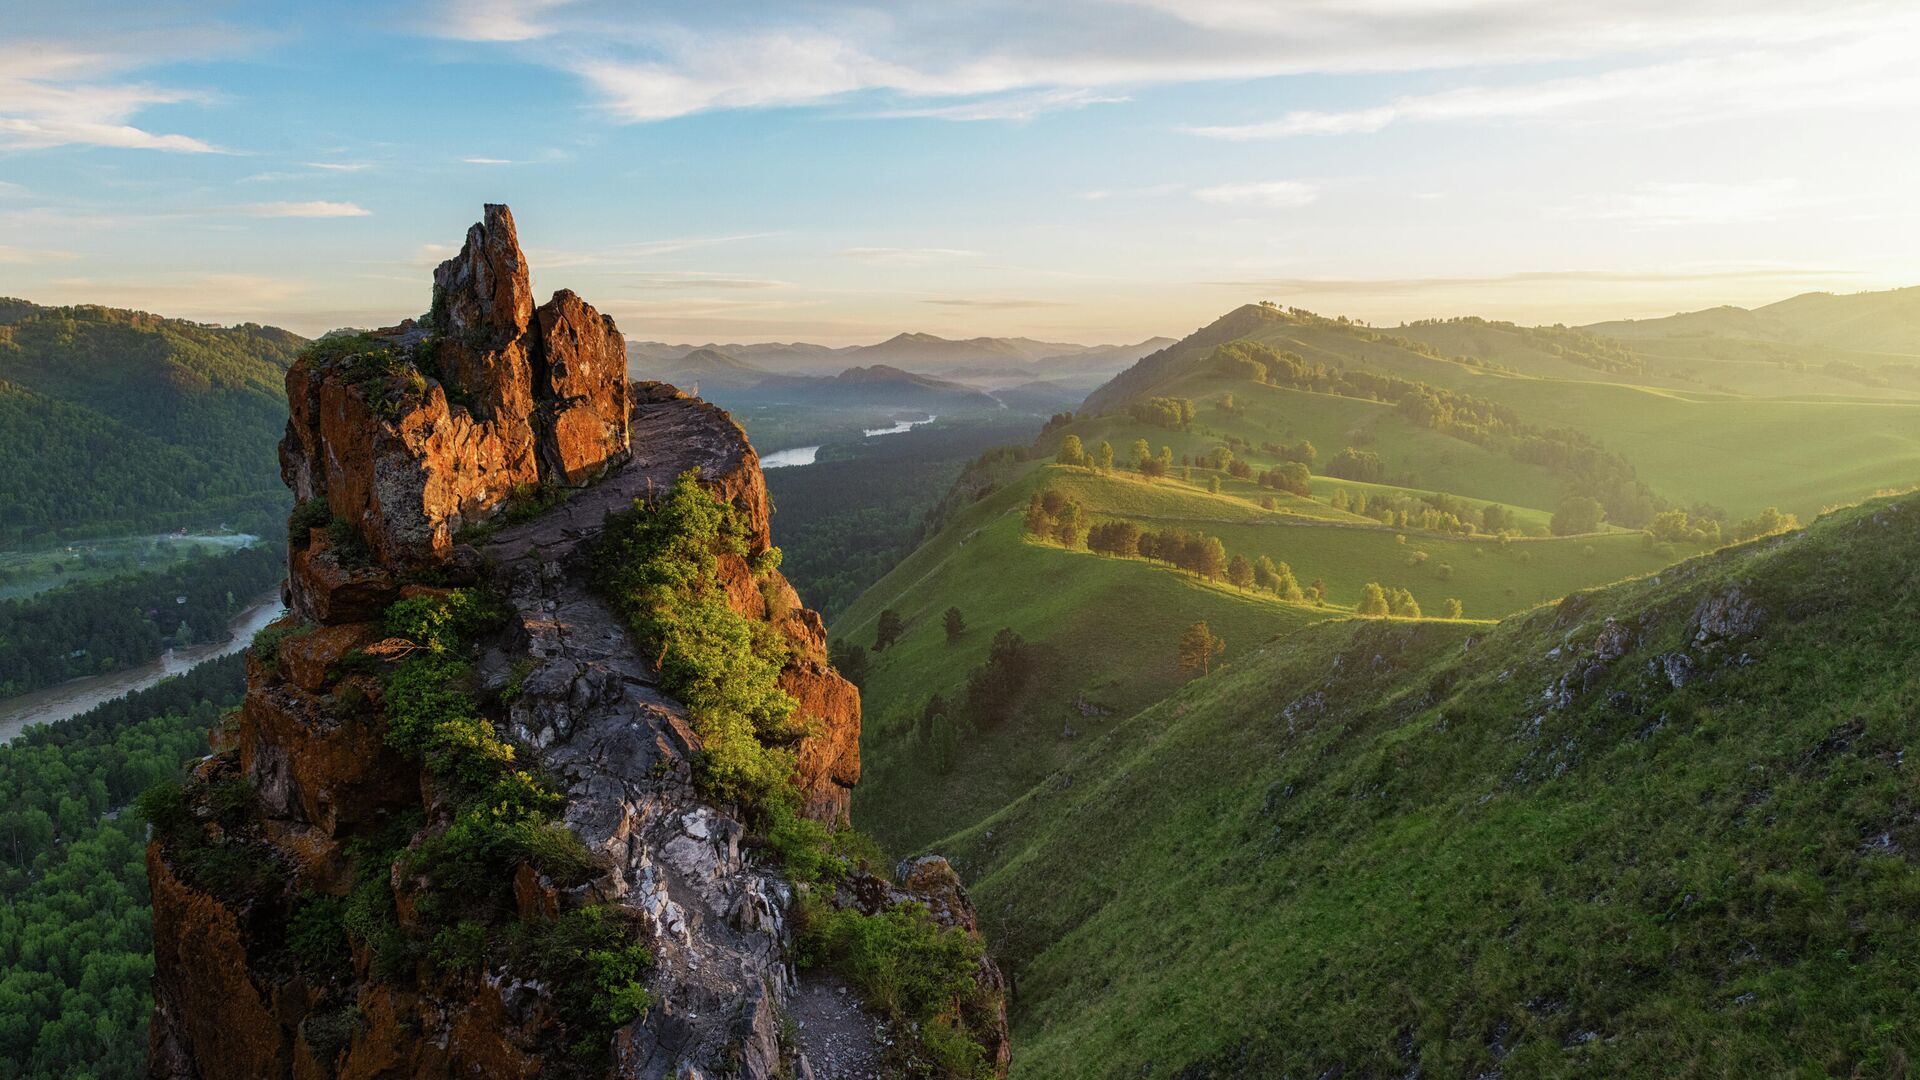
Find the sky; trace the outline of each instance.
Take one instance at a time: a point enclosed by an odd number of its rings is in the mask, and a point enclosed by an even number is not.
[[[379,3],[177,3],[167,0],[0,3],[0,293],[44,303],[100,303],[213,322],[267,322],[305,333],[390,323],[427,308],[431,266],[452,254],[485,201],[512,205],[540,295],[568,286],[614,316],[630,340],[871,342],[905,331],[1097,343],[1183,335],[1239,304],[1263,299],[1381,323],[1460,314],[1564,324],[1920,283],[1920,2],[1873,0],[987,0],[611,2],[600,0],[391,0]]]

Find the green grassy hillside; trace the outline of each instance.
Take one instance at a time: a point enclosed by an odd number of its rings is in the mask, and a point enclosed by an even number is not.
[[[1755,542],[1511,618],[1497,626],[1350,619],[1318,622],[1229,657],[1229,665],[1137,715],[1097,725],[1046,764],[1046,776],[996,814],[931,846],[958,858],[1015,984],[1016,1077],[1901,1075],[1920,1046],[1920,942],[1910,929],[1920,914],[1920,821],[1903,757],[1920,732],[1919,498],[1839,511],[1800,533]]]
[[[94,306],[51,308],[0,298],[0,456],[9,466],[0,470],[0,542],[188,526],[270,527],[285,510],[274,448],[285,424],[284,375],[303,340],[282,330],[251,325],[223,328]]]
[[[1477,396],[1512,408],[1523,420],[1545,428],[1563,427],[1583,432],[1628,460],[1655,494],[1680,505],[1710,502],[1740,519],[1771,505],[1809,517],[1825,506],[1920,481],[1920,401],[1831,397],[1871,392],[1863,384],[1829,381],[1793,388],[1768,382],[1749,384],[1767,397],[1710,391],[1708,375],[1682,380],[1659,374],[1659,363],[1646,361],[1650,369],[1601,371],[1557,358],[1539,359],[1537,341],[1507,340],[1479,355],[1461,339],[1458,324],[1407,327],[1382,332],[1302,314],[1291,319],[1264,319],[1250,337],[1313,359],[1380,371]],[[1829,396],[1774,398],[1775,394],[1803,393],[1810,388]],[[1418,344],[1425,352],[1402,347],[1399,340]]]
[[[1623,359],[1613,344],[1584,344],[1580,331],[1510,330],[1476,320],[1423,324],[1383,331],[1303,312],[1249,305],[1156,355],[1088,398],[1081,414],[1112,416],[1131,400],[1150,393],[1194,397],[1224,390],[1237,380],[1218,381],[1208,359],[1218,343],[1246,338],[1333,368],[1383,373],[1479,398],[1511,409],[1520,421],[1539,429],[1565,428],[1582,433],[1629,462],[1655,495],[1677,505],[1711,502],[1738,520],[1771,505],[1808,517],[1829,505],[1920,481],[1920,401],[1874,396],[1866,385],[1829,380],[1815,385],[1825,396],[1762,397],[1710,391],[1707,377],[1669,378],[1633,344]],[[1488,470],[1470,445],[1438,432],[1415,430],[1377,448],[1390,467],[1419,486],[1440,486],[1460,494],[1487,492]],[[1324,418],[1300,429],[1327,455],[1340,449],[1345,432],[1369,433],[1365,412],[1388,412],[1377,404],[1344,398],[1340,404],[1306,411]],[[1556,481],[1547,477],[1529,491],[1489,492],[1488,497],[1543,507],[1557,503]],[[1503,466],[1492,470],[1496,483],[1518,483]]]
[[[1182,685],[1174,651],[1184,629],[1200,620],[1225,641],[1229,660],[1307,622],[1350,615],[1369,582],[1408,589],[1428,615],[1441,615],[1449,598],[1460,600],[1469,618],[1494,618],[1585,587],[1660,568],[1675,557],[1672,547],[1650,546],[1640,534],[1617,531],[1561,538],[1468,538],[1382,525],[1312,499],[1280,494],[1272,511],[1254,500],[1273,493],[1238,480],[1214,494],[1199,483],[1031,462],[1006,468],[1002,484],[949,519],[944,529],[863,595],[832,627],[835,636],[862,647],[873,644],[882,611],[894,611],[907,625],[897,644],[871,656],[863,688],[865,777],[855,800],[856,823],[894,848],[918,845],[987,815],[1054,770],[1075,747],[1074,736],[1144,706]],[[1075,551],[1027,535],[1022,519],[1032,493],[1049,489],[1082,506],[1088,522],[1130,521],[1149,531],[1172,527],[1219,537],[1229,554],[1287,564],[1304,587],[1318,580],[1326,586],[1326,604],[1290,603],[1260,591],[1196,577],[1160,562]],[[1002,627],[1016,631],[1039,650],[1035,684],[1008,723],[966,726],[951,762],[933,751],[916,723],[931,694],[956,698]],[[950,643],[940,621],[949,606],[960,610],[971,630]],[[1399,491],[1385,486],[1335,482],[1328,489]]]

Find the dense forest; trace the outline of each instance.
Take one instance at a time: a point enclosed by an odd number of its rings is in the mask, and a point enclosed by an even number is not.
[[[204,664],[189,673],[57,724],[29,729],[11,744],[0,747],[0,964],[0,1074],[10,1078],[133,1077],[144,1074],[152,967],[145,852],[146,823],[120,811],[148,786],[177,776],[183,763],[205,753],[207,732],[224,710],[238,703],[244,689],[244,660],[238,655]]]
[[[856,444],[859,456],[848,460],[823,460],[806,467],[769,469],[765,474],[777,511],[775,530],[783,552],[783,570],[805,601],[830,621],[917,545],[925,535],[924,519],[974,456],[1016,431],[1024,434],[1028,426],[1024,417],[1018,425],[974,423],[929,427]]]
[[[0,601],[0,699],[81,676],[105,673],[146,663],[168,647],[224,639],[231,620],[274,584],[283,572],[285,558],[277,546],[262,544],[223,553],[159,571],[67,585],[22,599]]]
[[[285,423],[284,374],[304,341],[288,332],[249,324],[227,329],[96,306],[50,308],[0,298],[0,458],[10,466],[0,472],[0,542],[223,523],[257,533],[284,512],[285,491],[278,479],[274,448]]]

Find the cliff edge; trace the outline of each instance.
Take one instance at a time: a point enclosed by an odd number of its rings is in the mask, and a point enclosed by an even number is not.
[[[282,474],[299,502],[289,526],[288,615],[249,651],[247,701],[184,788],[149,800],[156,970],[150,1070],[155,1077],[834,1076],[881,1068],[890,1037],[851,997],[801,985],[796,936],[813,919],[816,954],[834,947],[818,928],[842,916],[891,917],[957,952],[969,980],[938,1005],[980,1045],[966,1054],[1003,1073],[1007,1057],[1000,977],[980,952],[972,907],[944,860],[920,860],[886,881],[831,853],[859,775],[860,696],[827,662],[824,626],[778,572],[759,458],[727,413],[660,383],[628,384],[623,339],[612,321],[568,290],[535,307],[511,212],[491,204],[457,256],[437,268],[430,314],[377,332],[322,338],[290,370]],[[789,767],[771,810],[717,794],[711,779],[712,706],[695,697],[673,638],[649,638],[605,584],[610,524],[644,518],[695,482],[727,529],[691,562],[649,568],[724,610],[701,632],[741,638],[742,682],[762,663],[786,721],[760,735]],[[792,872],[794,835],[822,850],[833,872]],[[736,673],[716,668],[694,673],[724,688]]]

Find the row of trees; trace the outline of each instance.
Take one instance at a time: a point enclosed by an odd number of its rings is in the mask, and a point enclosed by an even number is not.
[[[1193,402],[1189,399],[1156,396],[1133,402],[1129,407],[1129,414],[1134,421],[1175,430],[1185,430],[1191,425],[1197,414]]]
[[[1329,501],[1334,508],[1374,519],[1389,526],[1463,535],[1482,534],[1496,536],[1517,531],[1517,519],[1512,511],[1497,504],[1488,504],[1477,511],[1463,502],[1443,493],[1423,493],[1417,497],[1393,492],[1348,492],[1338,489]]]
[[[1656,514],[1646,531],[1651,540],[1674,543],[1688,543],[1709,547],[1717,547],[1724,543],[1736,543],[1789,531],[1799,528],[1798,516],[1768,506],[1759,515],[1728,526],[1721,515],[1710,508],[1697,508],[1693,511],[1674,509]]]
[[[1149,531],[1126,519],[1112,520],[1083,525],[1086,515],[1077,503],[1051,488],[1032,495],[1024,522],[1027,533],[1072,549],[1083,545],[1093,553],[1121,558],[1140,558],[1164,563],[1208,580],[1223,580],[1238,587],[1257,589],[1294,602],[1324,602],[1325,584],[1318,581],[1303,589],[1286,562],[1275,562],[1264,555],[1250,561],[1240,554],[1229,556],[1220,538],[1203,533],[1172,527]]]
[[[1363,589],[1362,597],[1356,608],[1357,614],[1369,617],[1422,618],[1422,610],[1410,590],[1398,587],[1386,587],[1376,582],[1369,582]],[[1443,601],[1442,618],[1455,619],[1462,618],[1463,608],[1458,598],[1448,598]]]

